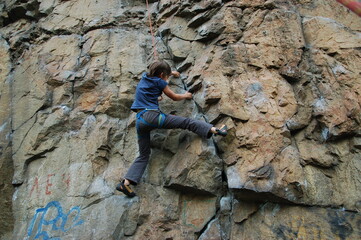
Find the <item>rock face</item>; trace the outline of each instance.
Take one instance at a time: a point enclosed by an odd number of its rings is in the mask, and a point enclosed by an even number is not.
[[[0,5],[0,178],[1,198],[0,239],[202,239],[360,239],[361,181],[361,21],[357,16],[335,1],[317,0],[312,1],[250,0],[235,1],[207,0],[188,1],[170,0],[151,1],[148,10],[145,1],[111,0],[104,1],[84,0],[5,0]],[[152,133],[152,156],[141,183],[136,187],[137,197],[130,199],[115,191],[115,186],[138,154],[135,115],[130,110],[137,84],[142,74],[154,59],[148,16],[153,24],[157,54],[181,73],[181,78],[171,78],[170,87],[176,92],[192,91],[194,99],[178,102],[164,98],[160,108],[165,112],[207,121],[217,126],[228,124],[229,136],[203,140],[191,132],[178,130],[157,130]]]
[[[0,37],[0,54],[1,56],[0,63],[0,136],[0,189],[1,189],[0,206],[2,213],[0,217],[0,229],[1,235],[12,231],[14,222],[12,211],[12,198],[13,188],[11,184],[13,172],[12,151],[10,138],[12,130],[11,125],[11,117],[12,113],[11,104],[11,99],[12,91],[9,76],[12,66],[9,51],[9,45],[4,39]]]

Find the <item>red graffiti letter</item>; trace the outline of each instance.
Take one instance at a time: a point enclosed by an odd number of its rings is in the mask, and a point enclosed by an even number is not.
[[[49,187],[53,185],[53,184],[50,183],[50,177],[52,177],[56,175],[54,174],[48,174],[47,180],[46,191],[45,190],[46,195],[49,195],[53,192],[49,191]]]
[[[37,195],[39,192],[39,186],[38,177],[35,177],[33,186],[32,187],[30,193],[30,198],[32,194],[35,188],[36,188]]]
[[[69,188],[70,182],[70,178],[69,173],[67,176],[65,173],[62,175],[64,183],[66,183],[67,188]]]

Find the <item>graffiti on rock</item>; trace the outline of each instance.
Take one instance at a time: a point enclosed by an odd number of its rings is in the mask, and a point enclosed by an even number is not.
[[[32,197],[34,192],[35,192],[36,196],[39,197],[41,193],[41,189],[39,189],[39,186],[43,187],[43,191],[46,195],[50,195],[53,193],[52,190],[55,187],[64,187],[64,186],[68,189],[70,185],[70,178],[69,174],[62,174],[60,177],[59,174],[48,174],[45,180],[41,181],[41,179],[40,178],[36,176],[33,181],[33,183],[28,186],[32,186],[29,192],[29,196]],[[54,183],[57,183],[57,186],[54,186]]]
[[[66,213],[63,212],[63,209],[60,203],[56,201],[52,201],[47,204],[44,208],[37,209],[32,219],[28,228],[27,235],[26,239],[59,240],[62,238],[58,237],[51,237],[54,236],[58,236],[62,233],[66,233],[71,229],[84,223],[84,221],[80,219],[80,207],[78,206],[73,207]]]

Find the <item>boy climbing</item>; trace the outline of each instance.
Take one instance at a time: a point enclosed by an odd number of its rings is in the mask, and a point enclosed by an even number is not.
[[[192,99],[192,95],[189,91],[183,94],[176,94],[169,88],[167,80],[171,76],[179,77],[179,73],[171,70],[170,66],[164,61],[157,61],[149,66],[149,73],[144,73],[136,89],[135,99],[131,107],[133,111],[137,112],[136,119],[136,126],[138,138],[139,151],[139,155],[132,164],[122,181],[117,185],[116,189],[121,192],[130,197],[136,196],[130,185],[137,185],[142,177],[148,163],[151,151],[150,146],[150,132],[155,129],[159,128],[168,129],[172,129],[176,128],[187,129],[195,133],[204,138],[210,138],[213,134],[223,136],[227,136],[227,127],[224,125],[219,129],[206,122],[178,116],[165,114],[160,111],[158,102],[163,93],[173,100],[178,101],[186,99]]]

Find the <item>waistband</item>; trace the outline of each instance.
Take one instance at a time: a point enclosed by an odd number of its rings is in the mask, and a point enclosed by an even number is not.
[[[160,111],[160,109],[134,109],[132,110],[138,113],[144,111]]]

